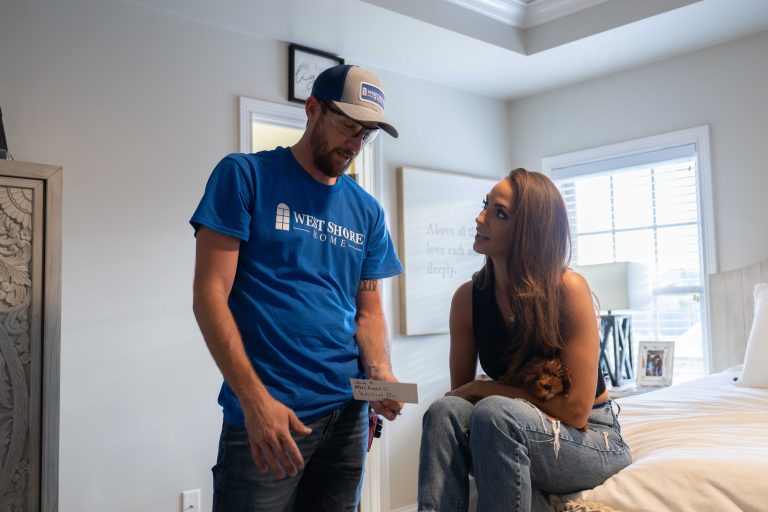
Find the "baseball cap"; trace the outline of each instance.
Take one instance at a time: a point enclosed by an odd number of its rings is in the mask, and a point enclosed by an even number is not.
[[[379,78],[357,66],[349,65],[338,65],[325,70],[318,75],[314,82],[311,95],[317,99],[330,101],[345,114],[356,121],[365,122],[374,122],[383,130],[393,137],[398,138],[398,132],[390,122],[383,116],[385,96]]]

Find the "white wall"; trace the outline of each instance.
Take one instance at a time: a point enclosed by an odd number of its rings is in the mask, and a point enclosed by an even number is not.
[[[194,242],[188,222],[213,164],[238,146],[237,96],[241,95],[283,103],[287,93],[287,49],[284,43],[204,25],[125,2],[90,0],[0,0],[0,99],[11,149],[16,159],[64,166],[60,511],[178,512],[180,490],[202,488],[204,510],[210,509],[210,468],[214,461],[221,415],[215,400],[221,379],[197,330],[190,308]],[[383,78],[388,94],[388,115],[396,122],[402,138],[384,141],[384,203],[396,227],[395,167],[403,165],[501,176],[507,169],[509,130],[505,104],[370,67]],[[423,406],[412,407],[386,431],[390,447],[390,507],[396,508],[414,503],[418,428],[425,403],[447,390],[447,337],[395,338],[392,352],[400,379],[419,382]],[[397,283],[392,283],[390,313],[397,318]]]
[[[510,107],[511,153],[514,164],[540,170],[543,157],[706,124],[710,125],[710,136],[715,222],[719,270],[729,270],[760,261],[768,257],[768,234],[765,229],[768,207],[765,195],[768,190],[768,98],[765,93],[768,89],[768,31],[756,35],[627,71],[512,102]]]

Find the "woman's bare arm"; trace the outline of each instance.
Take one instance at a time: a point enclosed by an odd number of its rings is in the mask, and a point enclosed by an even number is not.
[[[451,303],[450,316],[450,353],[449,362],[452,390],[474,380],[476,375],[477,355],[477,348],[472,327],[472,282],[470,281],[460,286],[455,293]]]

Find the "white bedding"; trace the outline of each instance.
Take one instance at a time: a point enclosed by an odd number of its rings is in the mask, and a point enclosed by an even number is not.
[[[633,453],[633,463],[599,487],[569,497],[601,505],[623,512],[708,512],[768,511],[768,390],[734,386],[735,371],[726,371],[683,384],[617,400],[621,407],[620,421],[623,434]]]

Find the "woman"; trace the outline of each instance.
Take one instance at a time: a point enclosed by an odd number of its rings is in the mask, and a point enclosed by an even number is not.
[[[544,175],[516,168],[490,191],[478,216],[474,250],[486,256],[484,268],[454,293],[450,315],[450,359],[451,391],[431,405],[424,417],[419,470],[419,510],[452,511],[468,509],[468,476],[471,470],[478,487],[478,511],[529,511],[536,493],[566,494],[596,486],[632,462],[630,452],[622,437],[614,408],[598,370],[599,336],[591,292],[584,278],[566,267],[570,258],[570,237],[564,201],[553,183]],[[503,374],[513,375],[533,358],[558,358],[569,369],[572,381],[569,392],[541,402],[524,389],[496,382]],[[492,380],[475,380],[478,355],[483,370]]]

